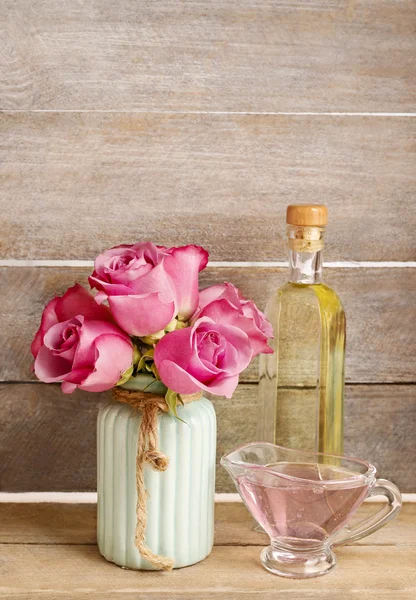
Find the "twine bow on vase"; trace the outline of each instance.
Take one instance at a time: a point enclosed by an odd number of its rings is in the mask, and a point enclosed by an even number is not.
[[[156,554],[147,546],[145,537],[147,521],[147,499],[148,495],[145,487],[144,472],[146,463],[155,471],[163,472],[168,468],[169,458],[158,449],[158,414],[170,411],[163,396],[134,390],[128,390],[117,387],[113,389],[113,396],[116,401],[130,405],[133,409],[141,412],[142,417],[138,434],[136,464],[136,485],[137,493],[136,516],[135,544],[142,557],[146,559],[158,570],[169,571],[173,569],[174,560]],[[184,404],[189,403],[202,397],[202,392],[191,395],[180,395]]]

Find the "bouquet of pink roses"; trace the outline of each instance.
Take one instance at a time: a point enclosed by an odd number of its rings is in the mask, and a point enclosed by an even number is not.
[[[133,245],[122,245],[106,251],[95,259],[95,270],[89,278],[90,287],[99,291],[95,296],[78,284],[68,289],[62,297],[55,297],[44,310],[40,327],[31,345],[36,376],[43,382],[61,382],[63,393],[71,393],[77,388],[98,393],[120,385],[128,389],[139,389],[164,396],[174,415],[182,396],[204,391],[231,397],[238,383],[239,376],[256,354],[273,352],[266,342],[272,335],[272,326],[252,302],[244,298],[232,284],[226,283],[198,291],[198,273],[207,266],[208,254],[202,247],[192,245],[170,249],[146,242]]]

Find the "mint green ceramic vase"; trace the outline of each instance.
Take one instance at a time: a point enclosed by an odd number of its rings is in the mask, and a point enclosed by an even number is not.
[[[159,449],[171,459],[168,468],[165,472],[154,472],[149,466],[145,466],[145,482],[148,493],[146,543],[153,552],[174,559],[174,568],[179,568],[199,562],[208,556],[212,550],[214,533],[214,507],[216,440],[216,418],[214,408],[208,399],[202,398],[178,408],[178,414],[185,424],[167,413],[158,416]],[[150,570],[155,568],[139,554],[134,542],[136,523],[136,462],[137,442],[141,416],[128,405],[112,401],[101,408],[98,418],[98,545],[100,552],[106,559],[126,568]]]

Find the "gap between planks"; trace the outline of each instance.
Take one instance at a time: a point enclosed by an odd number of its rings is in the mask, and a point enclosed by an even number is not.
[[[74,260],[52,259],[0,259],[0,267],[15,267],[20,268],[33,267],[58,267],[81,268],[91,268],[95,265],[93,260]],[[416,266],[416,261],[329,261],[324,263],[326,268],[415,268]],[[207,266],[210,268],[287,268],[289,265],[288,261],[209,261]]]
[[[372,387],[381,386],[385,387],[392,386],[398,386],[402,387],[404,386],[411,387],[416,385],[416,381],[386,381],[382,382],[376,381],[349,381],[345,384],[349,387],[360,386],[367,386]],[[44,385],[44,382],[37,379],[31,379],[27,380],[19,379],[0,379],[0,385]],[[259,380],[246,380],[242,379],[239,383],[243,385],[256,386],[259,384]],[[284,389],[301,390],[316,389],[306,385],[301,387],[295,386],[289,386]]]
[[[191,110],[145,109],[0,109],[0,112],[4,114],[25,113],[94,113],[117,114],[133,113],[136,114],[161,114],[184,115],[195,115],[246,116],[315,116],[326,116],[377,117],[404,117],[411,118],[416,116],[416,113],[408,112],[360,112],[318,111],[227,111]]]
[[[93,504],[97,503],[97,492],[0,492],[0,503],[54,503],[77,504]],[[215,503],[222,503],[227,502],[231,503],[242,502],[241,497],[236,493],[215,493]],[[402,499],[404,503],[416,503],[416,493],[402,493]],[[366,498],[366,502],[384,502],[386,499],[379,497]]]

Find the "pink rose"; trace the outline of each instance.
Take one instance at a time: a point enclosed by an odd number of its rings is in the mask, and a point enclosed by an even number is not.
[[[45,383],[62,382],[62,392],[71,393],[78,387],[84,390],[98,392],[110,389],[120,380],[122,374],[132,365],[133,349],[130,338],[113,323],[110,311],[107,307],[99,306],[87,290],[78,284],[67,290],[63,296],[54,298],[45,308],[42,317],[41,325],[34,339],[31,347],[32,353],[35,358],[34,369],[36,376]]]
[[[137,336],[147,336],[164,329],[169,322],[178,315],[183,320],[188,320],[197,308],[198,302],[198,274],[207,264],[208,254],[202,247],[192,245],[169,249],[146,242],[133,245],[122,245],[106,251],[95,259],[95,269],[89,280],[91,287],[99,290],[95,300],[100,303],[107,299],[113,315],[120,327],[130,334]]]
[[[164,336],[155,347],[154,358],[161,380],[167,387],[180,394],[192,394],[202,390],[230,398],[238,383],[239,373],[247,367],[252,357],[252,351],[247,334],[238,327],[216,323],[207,316],[199,319],[190,327],[174,331]]]
[[[253,352],[253,356],[263,353],[274,353],[267,343],[267,339],[273,338],[273,329],[271,324],[264,315],[256,306],[253,302],[244,298],[239,290],[233,285],[229,283],[225,283],[212,286],[201,291],[199,295],[199,307],[192,320],[198,319],[203,316],[207,316],[213,319],[217,323],[233,325],[245,331],[249,338]]]

